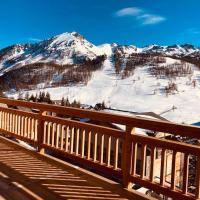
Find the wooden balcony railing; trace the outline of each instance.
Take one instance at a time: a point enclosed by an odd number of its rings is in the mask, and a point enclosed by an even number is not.
[[[21,101],[0,98],[0,103],[8,105],[8,108],[4,107],[0,107],[0,132],[6,134],[13,136],[28,143],[36,145],[41,153],[48,150],[62,155],[93,168],[94,169],[113,176],[122,182],[123,186],[130,189],[132,183],[134,183],[163,195],[177,199],[200,199],[200,146],[170,140],[136,134],[135,128],[138,128],[169,133],[180,136],[200,139],[200,128],[192,126],[183,125],[157,120],[117,115],[101,112],[92,111],[81,109]],[[88,118],[100,122],[101,125],[78,121],[71,117]],[[121,130],[103,125],[103,122],[107,123],[123,125],[125,129]],[[190,176],[194,177],[193,184],[194,192],[189,191],[189,180]],[[16,106],[29,108],[31,112],[16,109]],[[52,116],[49,112],[67,116],[67,118]],[[193,162],[194,171],[192,175],[190,174],[191,162]],[[159,168],[156,163],[160,156]],[[32,112],[31,109],[35,109],[39,112]]]

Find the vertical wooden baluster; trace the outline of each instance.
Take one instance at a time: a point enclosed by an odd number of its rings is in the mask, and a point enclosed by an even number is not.
[[[28,125],[27,134],[28,132],[27,137],[30,138],[31,132],[31,119],[32,118],[28,117]]]
[[[53,148],[55,145],[54,141],[55,139],[55,138],[56,124],[54,123],[53,122],[52,131],[51,138],[52,136],[51,140],[52,144],[51,145]]]
[[[126,126],[125,138],[123,142],[122,157],[122,163],[123,181],[123,186],[128,189],[130,189],[132,185],[129,179],[131,172],[131,168],[132,150],[132,142],[133,144],[132,135],[136,134],[135,133],[135,128],[128,126]]]
[[[88,146],[87,159],[90,160],[91,146],[91,131],[89,131],[88,134]]]
[[[4,121],[3,115],[4,117],[4,114],[2,110],[1,119],[1,129],[3,129],[4,125],[3,127],[4,122],[3,119]]]
[[[185,153],[184,157],[184,161],[183,176],[183,189],[182,190],[184,194],[187,194],[188,186],[188,180],[189,166],[189,154]]]
[[[33,133],[32,128],[32,118],[30,118],[30,139],[32,139],[32,131]]]
[[[81,157],[84,158],[85,146],[85,130],[82,130],[82,138],[81,151]]]
[[[146,145],[144,144],[142,144],[141,157],[141,173],[140,173],[142,180],[145,176],[146,166]]]
[[[6,126],[5,130],[8,131],[8,113],[6,113],[6,118],[5,116],[6,122]]]
[[[16,121],[15,134],[18,135],[19,135],[19,119],[20,115],[16,115],[16,119],[15,123]],[[8,126],[10,125],[8,124],[7,124]],[[8,128],[7,126],[8,130],[10,129]]]
[[[114,164],[114,169],[116,170],[118,167],[118,160],[119,146],[119,140],[117,137],[115,140],[115,151]]]
[[[5,111],[4,118],[4,128],[5,126],[4,130],[6,130],[7,126],[7,122],[6,117],[7,117],[7,113]]]
[[[30,127],[29,132],[30,130],[30,133],[29,136],[30,134],[29,138],[32,139],[32,134],[33,130],[32,129],[32,119],[31,116],[29,121],[31,121],[29,123]]]
[[[26,117],[22,116],[21,123],[22,123],[21,126],[21,136],[25,137],[24,136],[24,118]]]
[[[7,130],[7,117],[8,113],[6,111],[5,116],[5,130]]]
[[[132,146],[133,149],[132,154],[132,164],[131,171],[131,175],[135,176],[136,172],[137,158],[137,143],[133,143]]]
[[[11,121],[12,117],[11,119],[12,113],[9,113],[9,127],[8,131],[11,132]],[[1,119],[0,118],[0,120],[1,120]]]
[[[6,130],[6,119],[7,113],[5,111],[4,116],[4,130]]]
[[[31,120],[30,123],[31,129],[30,127],[30,131],[31,135],[30,133],[30,139],[33,140],[34,140],[34,128],[33,127],[34,123],[34,119],[33,118],[29,119]]]
[[[0,130],[2,127],[1,128],[2,123],[2,111],[0,111]]]
[[[23,132],[23,136],[26,137],[26,117],[24,117],[24,123],[23,121],[24,125],[23,129],[24,131]]]
[[[5,131],[5,112],[3,112],[3,128]]]
[[[196,171],[195,183],[196,182],[195,197],[196,199],[200,199],[200,156],[198,156],[197,158]]]
[[[10,113],[9,118],[9,132],[12,132],[12,126],[11,128],[12,124],[12,113]]]
[[[45,121],[43,119],[43,115],[47,115],[45,114],[47,113],[41,110],[40,111],[38,116],[37,129],[37,137],[38,145],[37,143],[38,147],[38,151],[40,154],[44,154],[45,152],[45,150],[43,146],[44,135],[44,131]]]
[[[5,123],[5,131],[7,128],[7,112],[5,112],[5,117],[4,115]]]
[[[58,148],[60,135],[60,126],[62,125],[58,124],[57,126],[56,135],[56,148]]]
[[[20,131],[19,129],[20,133],[20,136],[23,136],[23,129],[22,131],[23,127],[23,116],[21,116],[20,121]]]
[[[0,111],[0,129],[2,129],[2,111]]]
[[[5,118],[5,112],[3,112],[3,128],[5,131],[5,123],[6,125]],[[14,126],[13,127],[14,129]],[[14,132],[14,131],[13,130],[13,132]]]
[[[0,112],[1,116],[0,123],[0,128],[3,129],[3,111]]]
[[[94,139],[93,152],[93,161],[96,162],[97,158],[97,133],[94,133]]]
[[[18,115],[16,113],[15,118],[15,128],[14,132],[17,136],[18,133],[17,130],[18,132]]]
[[[4,116],[4,130],[6,130],[6,119],[7,113],[5,111]]]
[[[7,127],[7,118],[6,120],[7,116],[7,113],[5,111],[4,117],[5,125],[4,124],[5,129],[4,127],[5,131]]]
[[[37,130],[38,124],[38,120],[35,120],[35,141],[39,140],[38,139],[38,128]]]
[[[26,129],[26,133],[27,133],[26,137],[29,138],[30,134],[30,118],[28,116],[27,118],[26,125],[27,123]]]
[[[5,112],[5,130],[7,130],[7,112]]]
[[[4,129],[4,123],[5,125],[4,120],[5,120],[4,117],[4,112],[2,112],[2,120],[3,118],[2,123],[2,129]]]
[[[25,128],[23,129],[25,129],[24,133],[24,137],[27,137],[27,117],[25,117]]]
[[[111,155],[111,136],[108,136],[108,140],[107,149],[107,166],[110,167]]]
[[[79,139],[80,131],[77,127],[76,132],[76,142],[75,146],[76,144],[75,148],[76,150],[75,151],[75,155],[78,155],[79,153]]]
[[[4,126],[5,122],[4,115],[5,117],[5,112],[3,110],[2,117],[3,121],[2,122],[2,129],[6,128]]]
[[[172,168],[171,183],[171,189],[174,190],[175,190],[176,184],[176,162],[177,158],[176,160],[177,156],[177,152],[175,151],[173,151],[172,158]]]
[[[35,118],[33,118],[32,121],[32,140],[34,140],[35,136]]]
[[[50,122],[48,123],[48,127],[47,140],[47,145],[50,145],[50,139],[51,133],[52,123]]]
[[[70,153],[72,154],[73,153],[74,141],[74,128],[71,128],[70,141]]]
[[[103,161],[104,157],[104,134],[102,134],[101,139],[101,144],[100,157],[100,164],[103,164],[104,160]]]
[[[18,134],[19,135],[20,135],[21,123],[21,116],[19,114],[18,119],[18,132],[17,130]]]
[[[154,182],[154,172],[155,168],[154,170],[155,164],[155,159],[156,153],[156,149],[153,145],[151,148],[151,160],[150,175],[150,181],[153,182]]]
[[[165,182],[166,167],[166,149],[162,149],[161,162],[161,167],[160,178],[160,182],[161,186],[163,186]]]
[[[18,121],[19,115],[18,114],[14,117],[16,117],[15,120],[15,134],[18,135]]]
[[[23,117],[23,115],[20,116],[19,128],[20,126],[19,131],[20,136],[22,136],[22,127],[23,123],[22,125]]]
[[[11,113],[8,113],[8,130],[10,133],[10,117]]]
[[[60,149],[63,150],[63,146],[64,134],[66,127],[67,126],[62,125],[61,135],[60,140],[61,140],[60,143]]]
[[[4,111],[2,111],[2,129],[4,129]]]
[[[65,151],[68,152],[69,150],[69,126],[66,127],[65,141]]]
[[[8,113],[8,124],[7,131],[10,132],[10,126],[11,124],[10,125],[11,121],[10,123],[11,119],[10,121],[11,115],[11,113]]]
[[[12,127],[12,133],[16,133],[14,132],[15,128],[15,114],[13,114],[12,119],[13,117],[12,122],[13,120]]]
[[[36,141],[37,135],[37,121],[38,120],[34,119],[33,130],[34,131],[33,140]]]
[[[46,144],[47,132],[47,122],[45,120],[44,125],[44,131],[43,135],[44,133],[43,138],[43,144]]]

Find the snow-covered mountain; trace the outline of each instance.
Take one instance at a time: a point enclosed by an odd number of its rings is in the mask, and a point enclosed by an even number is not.
[[[76,32],[70,33],[64,33],[51,38],[40,42],[35,44],[16,45],[0,50],[0,69],[4,70],[8,68],[20,67],[26,65],[39,62],[53,62],[62,65],[69,64],[80,63],[84,62],[88,60],[92,60],[96,59],[100,55],[104,55],[100,48],[96,47],[96,46],[89,42],[82,36]]]
[[[82,63],[88,60],[96,60],[97,56],[104,55],[109,55],[114,53],[112,52],[116,52],[122,55],[127,56],[134,53],[144,53],[149,54],[158,53],[163,55],[184,57],[187,56],[196,57],[200,55],[200,50],[192,45],[188,44],[182,45],[176,45],[166,46],[152,45],[142,48],[138,48],[133,45],[105,44],[98,46],[96,46],[85,39],[83,36],[76,32],[69,33],[64,33],[37,43],[33,44],[19,44],[8,47],[0,50],[0,69],[2,73],[5,69],[7,71],[13,68],[18,67],[24,66],[30,64],[41,62],[43,63],[48,62],[53,62],[61,65]]]
[[[20,91],[36,94],[40,91],[49,91],[53,99],[57,100],[63,97],[68,97],[70,101],[77,100],[84,104],[95,104],[104,101],[106,105],[115,108],[139,112],[154,112],[170,120],[178,122],[192,123],[200,120],[200,107],[198,105],[200,101],[200,68],[193,63],[198,64],[200,56],[200,49],[188,44],[167,46],[151,45],[143,48],[139,48],[133,45],[105,44],[96,46],[88,41],[78,33],[72,32],[59,35],[35,44],[16,45],[0,50],[0,89],[5,91],[6,95],[13,97],[17,97]]]
[[[183,44],[185,45],[172,45],[168,46],[150,45],[148,46],[143,48],[142,51],[144,53],[159,53],[163,55],[172,56],[176,56],[180,57],[191,56],[194,54],[200,54],[200,49],[193,46],[194,45],[187,44]]]

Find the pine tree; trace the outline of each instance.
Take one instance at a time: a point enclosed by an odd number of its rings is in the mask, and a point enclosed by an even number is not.
[[[28,101],[29,101],[29,93],[27,91],[25,95],[25,100]]]
[[[64,97],[62,97],[61,104],[61,106],[65,106],[65,101]]]
[[[29,101],[37,102],[36,101],[36,96],[35,98],[33,94],[32,94],[29,99]]]
[[[67,98],[65,104],[65,106],[70,107],[70,103],[68,97]]]
[[[52,103],[51,99],[50,94],[51,93],[47,92],[45,98],[45,102],[46,102],[50,104]]]

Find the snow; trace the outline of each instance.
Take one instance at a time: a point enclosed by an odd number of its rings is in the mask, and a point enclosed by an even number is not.
[[[14,46],[14,52],[10,55],[6,56],[6,58],[0,61],[0,70],[5,69],[1,73],[6,72],[15,67],[20,67],[24,65],[31,64],[39,62],[43,62],[43,63],[52,61],[58,64],[64,65],[65,64],[74,64],[74,59],[80,57],[84,57],[91,60],[95,59],[96,57],[104,54],[104,51],[91,43],[84,38],[79,33],[74,32],[70,33],[64,33],[56,36],[47,40],[42,41],[34,45],[39,45],[36,47],[31,45],[26,51],[19,45],[16,47],[17,51]],[[9,60],[13,61],[7,67],[5,62]]]
[[[27,149],[31,150],[32,151],[36,151],[36,149],[25,142],[21,140],[17,139],[17,142],[21,145]]]
[[[200,70],[194,67],[194,73],[190,80],[196,79],[197,83],[195,89],[192,85],[188,77],[177,78],[174,82],[178,84],[178,93],[173,95],[166,96],[160,89],[164,87],[169,83],[169,79],[158,79],[152,76],[148,72],[148,66],[145,66],[136,68],[134,75],[126,79],[121,79],[114,75],[114,68],[112,62],[112,58],[108,57],[104,64],[103,70],[95,71],[92,78],[87,85],[79,85],[60,87],[41,89],[29,91],[29,93],[37,94],[41,91],[49,92],[53,100],[58,100],[64,97],[68,97],[70,101],[78,100],[83,104],[95,105],[97,103],[104,102],[109,107],[136,112],[152,112],[159,114],[166,119],[174,122],[190,124],[200,120],[200,106],[198,106],[200,101]],[[167,62],[166,64],[178,62],[178,61],[167,57]],[[17,97],[17,93],[8,94],[9,97]],[[110,48],[107,44],[101,48]],[[178,109],[171,109],[175,107]]]

